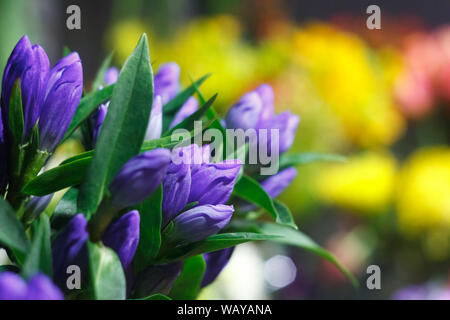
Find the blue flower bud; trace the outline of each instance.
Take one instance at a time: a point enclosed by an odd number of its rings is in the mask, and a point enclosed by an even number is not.
[[[105,119],[109,104],[109,102],[106,103],[101,105],[100,105],[95,113],[92,117],[93,122],[92,120],[93,129],[92,133],[93,145],[97,141],[100,130]]]
[[[179,213],[187,205],[191,186],[191,172],[189,164],[182,163],[178,164],[172,163],[169,167],[166,178],[164,179],[163,186],[163,192],[162,213],[163,211],[162,228]]]
[[[133,210],[122,216],[118,220],[111,224],[105,232],[102,239],[104,244],[114,250],[117,254],[122,264],[124,270],[127,270],[130,266],[135,254],[139,240],[139,226],[140,220],[139,211]]]
[[[263,123],[269,120],[273,117],[274,113],[274,94],[273,90],[271,86],[267,84],[262,84],[255,90],[259,95],[261,99],[262,103],[262,110],[260,114],[259,121],[259,123]]]
[[[203,256],[206,263],[206,268],[204,276],[202,282],[201,286],[204,287],[212,283],[228,263],[234,250],[234,247],[232,247],[221,250],[204,254]]]
[[[195,207],[180,214],[172,220],[173,225],[167,236],[167,241],[172,244],[186,244],[199,241],[216,234],[228,224],[234,211],[233,206],[221,205],[204,205]]]
[[[49,194],[41,197],[35,197],[37,196],[32,197],[30,201],[27,204],[24,211],[22,220],[25,224],[29,223],[33,221],[40,216],[40,215],[46,208],[50,202],[53,196],[53,194]]]
[[[264,189],[270,196],[271,198],[275,198],[284,191],[284,189],[288,187],[297,174],[297,170],[293,167],[289,167],[266,179],[262,181],[261,185]]]
[[[288,150],[292,145],[294,141],[297,128],[300,121],[300,118],[296,115],[288,111],[279,114],[272,119],[269,125],[268,129],[279,129],[279,152],[280,154]]]
[[[162,104],[165,105],[169,101],[174,98],[177,93],[179,89],[179,84],[180,70],[179,66],[175,63],[167,63],[162,65],[161,65],[157,73],[154,78],[154,96],[161,96],[162,100]]]
[[[163,105],[162,103],[161,96],[156,96],[153,101],[150,117],[145,136],[145,141],[151,140],[158,139],[161,137],[162,131],[162,109]]]
[[[175,116],[173,120],[170,125],[170,128],[173,128],[184,120],[198,110],[198,105],[199,107],[198,100],[194,97],[190,97],[175,115]]]
[[[60,291],[51,281],[48,277],[42,274],[38,274],[29,279],[28,283],[23,280],[20,276],[12,272],[4,272],[0,274],[0,300],[63,300],[64,298]]]
[[[240,160],[234,159],[216,163],[210,163],[204,164],[198,168],[195,172],[191,173],[191,188],[188,203],[195,202],[197,201],[199,205],[206,204],[225,204],[228,200],[232,192],[239,172],[242,164]]]
[[[124,165],[109,186],[111,193],[111,203],[118,208],[123,208],[135,205],[145,200],[159,185],[164,179],[171,160],[171,152],[167,149],[158,148],[135,156]]]
[[[81,62],[77,53],[73,53],[60,60],[50,71],[46,85],[46,89],[40,110],[39,131],[40,149],[53,152],[59,142],[63,137],[66,132],[81,98],[83,87],[83,78]]]
[[[226,119],[226,124],[227,128],[240,129],[246,130],[252,128],[256,128],[258,124],[263,105],[261,98],[257,92],[251,92],[244,95],[228,112]]]

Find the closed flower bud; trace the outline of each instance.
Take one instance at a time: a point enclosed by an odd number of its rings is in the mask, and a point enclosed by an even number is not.
[[[161,137],[162,131],[162,108],[163,106],[161,96],[156,96],[153,101],[150,117],[145,136],[145,141],[151,140],[158,139]]]
[[[251,92],[244,95],[237,104],[234,105],[228,112],[226,119],[226,124],[227,128],[237,129],[241,129],[246,130],[251,128],[256,129],[262,111],[263,105],[260,95],[256,92]]]
[[[175,63],[168,63],[161,65],[158,71],[154,78],[154,96],[161,96],[162,100],[162,104],[165,105],[169,101],[174,98],[177,93],[179,89],[180,67]]]
[[[169,243],[177,245],[182,244],[186,244],[199,241],[216,234],[228,224],[234,211],[233,206],[221,205],[203,205],[195,207],[180,214],[175,218],[173,220],[173,225],[167,236],[167,240]]]
[[[139,211],[133,210],[124,215],[115,222],[111,224],[105,232],[102,239],[104,244],[114,250],[117,254],[125,271],[128,269],[134,257],[139,240],[139,226],[140,220]]]
[[[295,135],[300,119],[298,116],[288,111],[284,111],[286,112],[281,113],[274,117],[269,125],[269,129],[279,129],[279,152],[280,154],[288,150],[292,145],[295,138]]]
[[[39,217],[40,215],[46,208],[50,202],[53,196],[53,194],[49,194],[41,197],[32,197],[30,201],[27,204],[24,212],[22,221],[26,224],[30,223],[35,219]]]
[[[259,120],[259,123],[263,123],[269,120],[273,117],[274,113],[274,94],[273,90],[271,86],[267,84],[262,84],[264,85],[261,85],[255,90],[259,95],[261,99],[262,103],[262,109]]]
[[[271,198],[275,198],[285,190],[290,184],[297,174],[297,170],[293,167],[289,167],[266,179],[262,181],[261,185]]]
[[[199,107],[198,100],[194,97],[190,97],[184,104],[177,113],[176,113],[174,118],[170,125],[170,128],[173,128],[191,115],[198,110],[198,105]]]
[[[53,67],[49,73],[45,93],[40,110],[39,127],[39,148],[46,151],[53,152],[59,142],[63,137],[66,132],[81,98],[83,87],[83,79],[81,62],[77,53],[72,53],[62,59]]]
[[[48,277],[42,274],[37,274],[29,279],[28,283],[18,275],[12,272],[4,272],[0,274],[0,300],[63,300],[64,298],[60,291],[51,281]]]
[[[162,213],[163,211],[162,228],[183,209],[188,202],[189,194],[191,186],[191,174],[190,165],[184,163],[178,164],[172,163],[169,167],[166,178],[164,179],[163,186],[163,192]]]
[[[228,200],[232,192],[239,172],[242,164],[240,160],[234,159],[232,160],[228,160],[218,163],[210,163],[204,164],[191,174],[191,188],[188,203],[197,201],[199,205],[206,204],[225,204]]]
[[[234,247],[232,247],[221,250],[204,254],[203,256],[206,263],[206,268],[204,276],[202,282],[201,286],[204,287],[208,285],[214,281],[223,269],[228,263],[234,250]]]
[[[145,200],[159,185],[165,177],[170,163],[171,154],[168,149],[158,148],[138,155],[131,159],[124,165],[109,186],[111,193],[111,203],[118,208],[122,208],[132,206]]]
[[[94,146],[97,140],[103,123],[106,116],[107,110],[108,110],[109,102],[108,103],[100,105],[97,109],[97,110],[93,116],[92,120],[93,129],[92,134],[93,142]]]

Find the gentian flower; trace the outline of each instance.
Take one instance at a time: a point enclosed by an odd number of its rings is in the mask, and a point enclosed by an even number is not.
[[[154,98],[150,115],[150,118],[145,136],[145,140],[151,140],[158,139],[161,137],[162,131],[162,106],[163,108],[162,99],[159,95]]]
[[[168,102],[175,97],[179,89],[180,67],[175,63],[167,63],[162,65],[161,65],[158,71],[154,77],[154,96],[161,96],[163,106]]]
[[[199,241],[216,234],[228,224],[234,211],[233,206],[221,205],[201,205],[188,210],[180,214],[172,220],[173,225],[167,236],[167,241],[172,244],[178,245],[182,244],[186,244]]]
[[[18,275],[12,272],[4,272],[0,274],[0,300],[63,300],[64,298],[60,291],[51,281],[48,277],[42,274],[37,274],[31,278],[26,282]]]
[[[262,100],[260,96],[257,92],[251,92],[244,95],[229,111],[226,117],[226,124],[228,128],[248,130],[246,129],[256,129],[260,120],[260,116],[262,111],[263,105]]]
[[[296,176],[298,171],[293,167],[289,167],[268,178],[261,182],[261,185],[271,198],[275,198],[285,190]]]
[[[232,192],[239,172],[242,164],[240,160],[234,159],[230,160],[225,160],[219,163],[210,163],[202,165],[198,170],[191,174],[191,188],[188,203],[197,201],[199,205],[206,204],[225,204],[228,200]]]
[[[168,168],[170,164],[171,152],[167,149],[158,148],[150,151],[145,152],[134,157],[124,165],[109,186],[111,193],[111,204],[118,208],[123,208],[135,205],[146,199],[159,185],[165,177]]]
[[[65,288],[67,277],[66,271],[68,266],[73,265],[78,265],[81,270],[86,270],[88,261],[87,254],[86,242],[89,236],[87,229],[87,222],[85,218],[82,214],[78,214],[71,219],[66,227],[61,232],[54,241],[52,254],[53,258],[54,279],[60,288]],[[111,223],[103,235],[102,241],[107,246],[113,249],[117,254],[125,272],[128,273],[131,263],[134,257],[139,240],[139,223],[140,219],[138,211],[134,210],[124,215],[115,222]]]
[[[234,250],[234,247],[232,247],[221,250],[204,254],[203,256],[206,263],[206,268],[204,276],[202,282],[201,286],[204,287],[208,285],[213,282],[228,263]]]
[[[170,125],[170,129],[174,127],[180,123],[192,114],[198,110],[198,105],[199,107],[198,100],[194,97],[190,97],[175,115],[175,116]]]

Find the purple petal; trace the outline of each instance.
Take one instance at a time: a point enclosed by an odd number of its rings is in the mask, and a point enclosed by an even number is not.
[[[176,114],[171,124],[170,123],[170,128],[173,128],[184,120],[198,110],[198,105],[199,107],[198,100],[194,97],[190,97],[180,109]]]
[[[221,250],[204,254],[203,256],[206,263],[206,269],[203,280],[201,286],[204,287],[212,283],[228,263],[234,250],[234,247],[232,247]]]
[[[65,300],[61,292],[51,281],[48,277],[42,274],[38,274],[29,279],[28,286],[26,298],[28,300]]]
[[[288,111],[279,114],[273,118],[269,125],[269,129],[279,129],[279,150],[280,154],[288,150],[292,145],[295,138],[295,135],[300,119],[297,115],[295,115]]]
[[[216,234],[228,224],[234,211],[233,206],[221,205],[201,205],[203,206],[198,206],[182,213],[172,220],[173,222],[173,227],[168,236],[168,241],[175,244],[186,244],[199,241]]]
[[[166,178],[164,179],[163,186],[163,194],[162,211],[163,213],[162,228],[179,213],[187,205],[191,186],[191,174],[190,165],[185,163],[177,164],[172,163],[169,167]]]
[[[227,128],[237,129],[241,129],[246,130],[252,128],[256,129],[260,116],[263,107],[261,98],[257,92],[251,92],[244,95],[237,104],[234,105],[229,111],[226,117],[226,122]]]
[[[27,291],[27,286],[24,280],[18,275],[12,272],[5,271],[5,272],[0,273],[0,300],[25,300]]]
[[[107,104],[103,104],[98,107],[96,112],[93,116],[93,134],[92,132],[93,137],[94,145],[97,140],[103,123],[106,116],[109,104],[109,102],[105,103]]]
[[[104,80],[105,84],[110,85],[116,83],[119,75],[119,71],[118,69],[114,67],[110,67],[106,72],[104,78]]]
[[[275,198],[285,190],[290,184],[297,174],[297,170],[293,167],[289,167],[266,179],[261,183],[261,185],[271,198]]]
[[[83,78],[81,61],[77,53],[72,53],[58,62],[52,69],[49,74],[46,90],[42,107],[40,111],[39,129],[40,149],[52,152],[63,137],[66,132],[81,98],[83,87]]]
[[[78,214],[72,218],[67,225],[56,238],[54,242],[52,251],[53,261],[54,279],[60,288],[66,288],[67,272],[67,267],[71,265],[78,265],[81,270],[86,270],[87,260],[86,242],[88,238],[87,226],[87,222],[85,218],[82,214]]]
[[[262,110],[260,116],[259,123],[263,123],[266,121],[271,119],[274,115],[274,94],[273,90],[271,86],[267,84],[262,84],[255,90],[259,95],[261,99],[262,103]]]
[[[176,148],[172,150],[172,162],[175,164],[189,164],[191,168],[191,175],[195,174],[198,170],[204,164],[209,163],[209,146],[204,146],[201,148],[196,144],[192,144],[187,146],[183,147]]]
[[[158,139],[161,137],[162,131],[162,109],[163,105],[162,103],[161,96],[156,96],[154,100],[153,101],[152,107],[150,115],[150,118],[145,136],[145,141],[151,140]]]
[[[158,148],[141,154],[131,159],[123,166],[110,185],[110,189],[112,196],[112,204],[119,208],[128,207],[139,203],[146,199],[159,185],[165,177],[168,168],[170,164],[171,152],[167,149]]]
[[[210,163],[202,165],[198,170],[191,174],[191,188],[188,203],[198,201],[198,205],[207,204],[225,204],[228,200],[231,194],[242,164],[239,160],[226,160],[219,163]]]
[[[157,73],[154,78],[154,95],[157,96],[157,95],[161,96],[163,105],[164,105],[169,101],[174,98],[177,93],[179,89],[180,67],[175,63],[168,63],[161,65]]]
[[[50,194],[40,197],[35,196],[31,198],[31,199],[27,204],[25,208],[25,213],[24,211],[23,217],[27,217],[29,221],[33,221],[35,219],[40,216],[40,215],[46,208],[50,202],[54,194]]]
[[[109,225],[103,236],[103,243],[114,250],[117,254],[125,271],[128,269],[134,257],[139,240],[139,226],[140,220],[139,211],[133,210],[124,215],[115,222]]]

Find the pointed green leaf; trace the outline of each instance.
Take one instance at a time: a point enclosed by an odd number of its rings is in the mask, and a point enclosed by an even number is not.
[[[18,219],[15,213],[8,203],[0,197],[0,243],[9,247],[16,250],[24,255],[28,252],[30,248],[30,244],[26,236],[24,227]]]
[[[184,261],[183,268],[180,275],[177,279],[169,295],[176,300],[195,300],[201,288],[201,284],[206,270],[206,263],[202,255],[198,255],[188,259]]]

